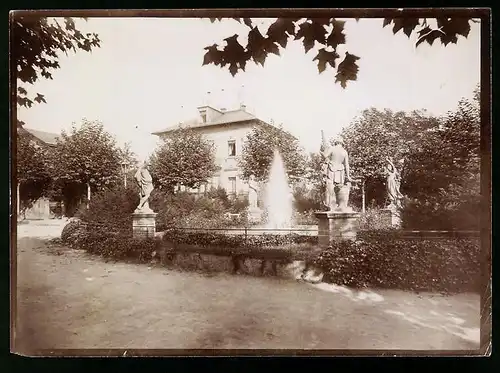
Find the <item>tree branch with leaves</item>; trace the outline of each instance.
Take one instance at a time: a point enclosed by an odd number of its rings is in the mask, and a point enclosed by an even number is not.
[[[11,56],[14,60],[16,69],[16,78],[22,83],[17,86],[17,105],[28,108],[32,107],[34,103],[46,103],[44,94],[38,93],[33,97],[29,97],[25,84],[32,85],[42,78],[53,79],[52,72],[60,67],[59,60],[61,53],[77,52],[79,50],[90,52],[95,48],[100,47],[100,40],[98,35],[94,33],[83,33],[77,29],[73,18],[67,17],[62,19],[42,17],[35,15],[18,15],[14,12],[11,18],[11,31],[12,35]],[[17,121],[21,125],[25,123]]]
[[[360,57],[346,51],[342,60],[340,55],[339,46],[346,45],[345,21],[334,18],[277,18],[263,34],[251,18],[231,18],[248,26],[247,43],[244,47],[238,40],[239,35],[235,34],[224,39],[223,43],[215,44],[205,47],[206,52],[203,61],[203,66],[212,64],[222,68],[227,67],[233,77],[240,71],[244,71],[249,60],[263,67],[269,54],[280,55],[280,47],[285,50],[290,40],[301,40],[306,54],[316,46],[320,48],[313,59],[317,64],[318,72],[322,73],[328,69],[335,71],[335,82],[346,88],[348,81],[357,81],[358,71],[358,61]],[[416,46],[426,42],[431,46],[438,38],[445,47],[450,43],[457,43],[459,35],[467,37],[471,29],[470,24],[477,21],[469,18],[454,18],[442,17],[436,19],[437,27],[431,27],[429,18],[400,17],[396,18],[384,18],[382,27],[391,26],[394,35],[401,31],[410,38],[415,32],[418,36]],[[210,18],[211,22],[224,20],[220,18]]]

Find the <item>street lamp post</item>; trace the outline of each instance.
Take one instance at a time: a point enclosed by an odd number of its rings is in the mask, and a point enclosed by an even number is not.
[[[127,188],[127,175],[129,163],[128,162],[124,160],[121,164],[122,168],[123,175],[124,179],[124,187]]]

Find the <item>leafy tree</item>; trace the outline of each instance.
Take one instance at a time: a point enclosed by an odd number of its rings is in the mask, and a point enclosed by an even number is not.
[[[316,61],[319,73],[324,72],[328,66],[336,72],[335,81],[345,88],[348,81],[353,81],[357,79],[359,57],[346,51],[342,61],[338,51],[338,46],[346,44],[345,22],[334,18],[277,18],[263,35],[251,18],[232,18],[239,22],[243,22],[249,29],[247,36],[248,41],[246,46],[241,45],[237,39],[239,35],[235,34],[224,39],[225,45],[214,44],[205,48],[206,52],[204,56],[203,65],[213,64],[222,67],[228,67],[230,73],[234,76],[240,71],[245,71],[246,64],[250,61],[263,66],[268,54],[280,55],[280,48],[286,48],[290,40],[302,40],[305,53],[309,52],[315,45],[321,47],[312,61]],[[402,30],[409,38],[414,32],[418,34],[417,46],[425,42],[432,45],[438,38],[445,47],[450,43],[457,43],[459,35],[467,37],[471,29],[470,23],[475,21],[469,18],[450,17],[441,17],[436,19],[437,27],[431,27],[429,20],[411,17],[384,18],[382,27],[391,26],[394,34]],[[219,21],[224,18],[211,18],[212,22]]]
[[[18,131],[16,164],[17,168],[17,177],[19,189],[20,204],[23,210],[30,207],[34,202],[48,193],[51,181],[50,167],[49,160],[49,150],[36,144],[27,134]]]
[[[306,179],[313,185],[319,186],[322,182],[322,175],[321,173],[323,162],[322,156],[318,153],[310,153],[308,159],[307,164],[307,168]]]
[[[306,160],[306,165],[303,177],[304,183],[300,183],[294,190],[295,209],[300,212],[308,211],[312,209],[314,210],[318,210],[322,208],[322,203],[325,190],[325,185],[323,181],[321,172],[322,164],[322,156],[318,153],[310,153]]]
[[[101,122],[84,119],[80,127],[73,125],[70,134],[62,132],[54,151],[54,170],[53,174],[54,178],[62,187],[67,203],[72,204],[74,200],[82,197],[87,187],[93,192],[111,187],[120,181],[121,169],[120,171],[121,154],[112,135],[105,131]]]
[[[25,84],[33,84],[42,77],[48,79],[52,79],[52,71],[60,67],[58,60],[61,52],[67,54],[71,51],[83,50],[89,52],[94,48],[100,47],[100,40],[97,34],[93,33],[84,34],[75,27],[74,19],[69,17],[62,19],[51,19],[33,14],[19,13],[13,12],[11,16],[11,33],[12,37],[11,50],[11,57],[15,62],[18,81]],[[30,108],[36,102],[46,102],[45,97],[38,92],[35,97],[30,98],[25,87],[19,85],[17,89],[17,105]]]
[[[248,180],[251,175],[254,175],[257,181],[262,182],[267,180],[275,149],[278,149],[282,157],[290,181],[294,181],[303,176],[306,163],[306,159],[304,155],[297,139],[288,132],[279,127],[267,126],[257,126],[248,134],[246,139],[243,144],[242,155],[237,161],[242,170],[242,178]]]
[[[403,160],[407,161],[410,155],[414,153],[415,149],[421,146],[421,137],[430,130],[439,127],[439,120],[420,111],[414,111],[410,113],[401,112],[394,112],[388,109],[382,111],[374,108],[365,110],[347,127],[341,133],[350,156],[350,164],[354,177],[365,181],[366,192],[369,200],[374,199],[381,203],[385,201],[385,181],[384,168],[388,155],[398,162],[398,167],[403,174],[402,191],[406,190],[407,181],[405,177],[406,162],[402,164],[397,161]],[[358,193],[353,189],[353,199],[359,198]]]
[[[152,176],[162,189],[172,192],[176,186],[181,185],[190,188],[194,188],[207,181],[218,169],[215,163],[215,152],[212,144],[203,138],[201,134],[189,128],[184,128],[172,132],[164,141],[162,145],[155,151],[150,160]]]
[[[415,148],[409,159],[407,167],[408,171],[405,176],[407,180],[407,191],[416,198],[426,199],[430,196],[436,196],[446,194],[450,189],[468,191],[479,196],[480,152],[480,104],[477,88],[475,96],[472,100],[462,99],[459,103],[457,110],[449,113],[443,118],[439,126],[432,131],[427,131],[421,138],[419,147]]]

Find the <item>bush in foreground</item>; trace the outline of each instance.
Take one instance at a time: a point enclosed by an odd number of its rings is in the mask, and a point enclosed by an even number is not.
[[[431,291],[454,292],[478,291],[480,286],[480,242],[478,238],[470,237],[438,237],[434,238],[414,237],[405,237],[396,230],[361,231],[358,240],[333,243],[331,247],[314,256],[311,264],[324,272],[324,281],[357,288],[368,287],[417,291]],[[201,250],[211,247],[215,247],[230,254],[264,248],[287,251],[292,259],[294,246],[299,250],[317,247],[317,237],[293,234],[285,235],[261,235],[257,236],[231,235],[209,232],[190,232],[174,230],[166,232],[163,239],[166,243],[177,245],[180,249],[197,247]]]
[[[92,196],[88,209],[82,208],[78,213],[78,217],[93,230],[98,229],[102,229],[112,231],[127,231],[132,229],[132,215],[139,202],[139,198],[137,189],[134,185],[125,188],[121,184],[113,188],[102,191]]]
[[[140,239],[134,238],[130,235],[118,234],[99,230],[89,230],[84,238],[78,241],[79,248],[85,250],[89,253],[111,259],[118,260],[123,260],[127,259],[138,260],[141,262],[146,262],[152,259],[154,252],[160,248],[160,241],[152,238],[144,239]]]
[[[376,235],[367,235],[368,239],[361,239],[339,243],[324,251],[314,260],[314,265],[323,271],[324,275],[323,281],[358,288],[367,287],[419,291],[466,292],[470,291],[474,292],[480,290],[480,265],[479,260],[481,256],[479,240],[474,238],[461,238],[407,239],[391,235],[386,236],[383,240]]]
[[[77,221],[71,221],[65,225],[61,233],[61,240],[64,244],[72,247],[74,246],[78,246],[78,241],[86,236],[87,232],[85,224],[80,221],[76,220]]]

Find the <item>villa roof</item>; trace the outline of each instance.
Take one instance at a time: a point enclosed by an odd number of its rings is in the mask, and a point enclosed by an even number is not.
[[[50,145],[55,145],[57,141],[56,141],[59,136],[58,134],[43,131],[31,129],[32,128],[23,127],[24,131],[25,130],[29,133],[43,142]]]
[[[242,109],[235,110],[222,112],[216,118],[209,122],[202,122],[198,119],[192,119],[188,120],[176,125],[172,126],[166,128],[152,133],[153,135],[158,135],[174,131],[185,127],[196,128],[201,128],[214,126],[218,125],[234,123],[243,122],[254,120],[260,120],[258,118]]]

